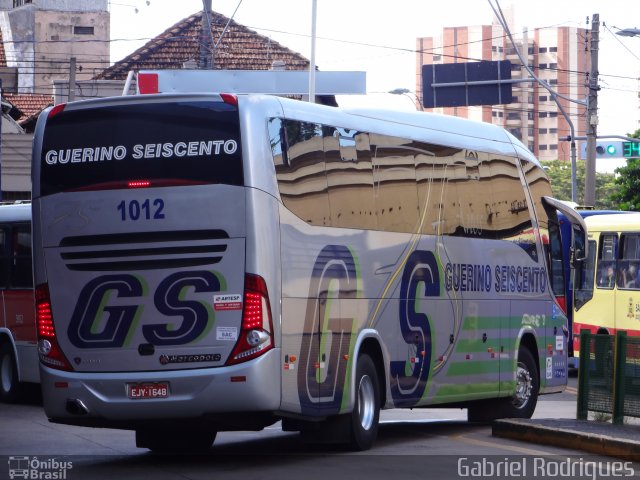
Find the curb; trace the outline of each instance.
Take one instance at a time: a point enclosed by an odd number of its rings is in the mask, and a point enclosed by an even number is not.
[[[640,461],[640,441],[624,440],[605,435],[558,427],[553,427],[536,424],[532,421],[512,419],[493,421],[492,428],[492,435],[496,437],[512,439],[579,450],[594,454],[615,457],[631,461]]]

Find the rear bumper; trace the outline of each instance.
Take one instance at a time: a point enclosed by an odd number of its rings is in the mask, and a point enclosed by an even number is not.
[[[44,409],[51,421],[78,425],[123,428],[132,428],[157,421],[176,423],[209,419],[213,422],[239,412],[274,412],[279,409],[281,398],[279,349],[274,349],[262,356],[246,363],[228,367],[158,372],[95,373],[62,372],[40,365]],[[129,399],[126,384],[168,382],[170,393],[168,398],[148,399]],[[234,429],[232,421],[228,429]],[[85,408],[79,410],[78,404]]]

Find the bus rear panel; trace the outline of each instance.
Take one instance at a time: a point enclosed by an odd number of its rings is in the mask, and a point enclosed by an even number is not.
[[[246,198],[243,183],[242,149],[237,105],[218,99],[196,99],[111,102],[92,109],[82,103],[49,110],[40,148],[42,161],[34,174],[40,196],[34,199],[34,219],[41,233],[35,240],[42,253],[36,277],[42,365],[44,369],[45,407],[51,418],[77,417],[91,424],[91,418],[136,419],[171,417],[198,417],[206,413],[278,409],[280,392],[270,376],[276,361],[266,286],[262,277],[245,273],[246,229]]]

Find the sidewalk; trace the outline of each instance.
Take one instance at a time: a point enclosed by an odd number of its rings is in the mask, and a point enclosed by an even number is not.
[[[580,450],[593,454],[610,456],[636,462],[640,462],[640,424],[629,424],[617,425],[603,421],[563,419],[506,419],[493,422],[492,435],[497,437],[513,439]]]

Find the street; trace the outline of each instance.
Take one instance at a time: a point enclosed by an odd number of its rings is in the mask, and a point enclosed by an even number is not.
[[[392,410],[382,412],[378,439],[373,449],[358,453],[348,452],[336,447],[304,444],[297,433],[282,432],[278,424],[259,432],[221,432],[209,453],[199,456],[165,457],[135,447],[134,433],[127,431],[74,427],[52,424],[46,419],[36,392],[28,402],[16,405],[0,405],[0,478],[9,478],[4,459],[28,458],[33,462],[41,462],[42,468],[65,466],[69,462],[69,471],[62,471],[65,479],[88,479],[113,478],[117,475],[125,475],[127,479],[165,479],[234,478],[251,475],[261,478],[352,478],[366,473],[369,478],[405,477],[420,471],[429,473],[430,478],[459,478],[463,462],[474,462],[489,458],[503,463],[530,458],[594,458],[582,452],[491,437],[490,426],[466,424],[466,409]],[[566,393],[540,397],[534,418],[575,418],[576,380],[572,378]],[[634,473],[640,475],[640,466],[636,466]]]

